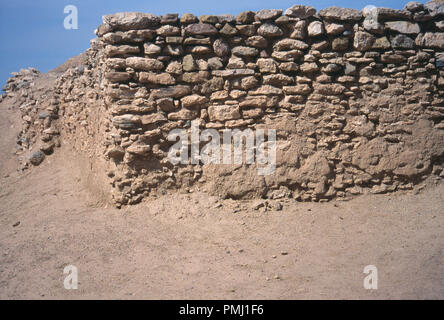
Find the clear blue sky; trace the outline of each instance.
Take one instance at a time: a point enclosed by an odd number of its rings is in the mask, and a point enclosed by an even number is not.
[[[198,16],[204,14],[221,14],[230,13],[234,15],[246,10],[257,11],[263,9],[286,9],[295,4],[304,4],[313,6],[318,10],[334,5],[344,7],[360,9],[370,4],[377,6],[401,9],[409,0],[322,0],[316,1],[294,0],[289,1],[283,0],[272,1],[268,0],[221,0],[217,1],[199,0],[164,0],[160,1],[144,0],[0,0],[0,87],[4,85],[11,72],[32,66],[43,72],[54,68],[71,57],[79,54],[89,47],[89,40],[95,37],[93,31],[101,22],[101,17],[106,14],[125,11],[136,11],[153,13],[159,15],[167,13],[181,13],[189,12]],[[78,8],[79,30],[65,30],[63,26],[65,15],[63,11],[65,6],[71,4]]]

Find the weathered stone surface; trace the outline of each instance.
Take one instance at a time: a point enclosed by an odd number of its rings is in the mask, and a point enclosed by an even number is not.
[[[219,23],[219,21],[218,16],[214,15],[202,15],[201,17],[200,15],[199,21],[202,23],[211,24],[215,24]]]
[[[173,45],[169,44],[165,46],[162,51],[165,55],[174,56],[181,56],[183,53],[183,47],[180,45]]]
[[[167,67],[165,71],[172,74],[177,75],[183,74],[182,73],[182,69],[183,67],[181,63],[177,61],[172,61]]]
[[[252,36],[256,34],[257,26],[255,25],[236,25],[236,27],[239,31],[239,32],[242,36],[246,36],[247,37]]]
[[[307,27],[307,23],[306,20],[300,20],[294,24],[292,31],[290,35],[290,38],[295,39],[303,40],[305,39],[307,35],[307,30],[306,32]]]
[[[281,71],[288,72],[295,72],[299,70],[299,65],[293,62],[284,62],[279,64],[279,68]]]
[[[134,46],[127,45],[117,46],[108,45],[107,47],[106,45],[105,53],[107,57],[112,57],[121,55],[123,56],[131,54],[136,54],[140,52],[140,50],[138,47]]]
[[[342,33],[345,29],[344,25],[343,24],[333,23],[324,23],[324,26],[327,34],[332,35],[337,35]]]
[[[229,55],[230,51],[230,48],[227,42],[221,39],[218,39],[214,41],[213,45],[213,49],[216,55],[220,57],[223,57]]]
[[[246,11],[241,13],[236,17],[236,21],[241,24],[248,24],[253,22],[255,17],[255,12],[251,11]]]
[[[432,1],[428,1],[428,2],[424,4],[424,6],[429,12],[432,17],[440,17],[444,16],[444,3],[440,0],[434,0]]]
[[[192,55],[187,55],[183,58],[182,63],[183,71],[184,71],[188,72],[197,70],[198,68],[197,64]]]
[[[345,87],[339,84],[319,84],[315,83],[313,86],[313,89],[317,92],[321,94],[330,95],[338,95],[343,93],[346,89]]]
[[[28,156],[28,158],[29,162],[35,166],[37,166],[43,162],[45,158],[45,154],[40,151],[36,151],[32,153]]]
[[[262,36],[252,36],[245,40],[246,45],[253,47],[260,48],[266,48],[268,45],[268,41]]]
[[[281,97],[277,96],[253,95],[255,96],[248,96],[238,105],[242,108],[247,108],[251,107],[260,108],[268,108],[277,106],[279,103],[280,98]]]
[[[335,38],[332,42],[332,49],[335,51],[344,51],[348,49],[349,45],[349,39],[346,37],[338,37],[340,38]]]
[[[186,13],[181,16],[180,21],[183,24],[192,24],[197,22],[198,20],[196,16],[190,13]]]
[[[152,14],[147,13],[133,12],[122,12],[120,13],[112,14],[103,16],[103,23],[108,25],[114,30],[119,30],[123,31],[139,29],[143,29],[151,27],[156,27],[160,22],[160,18]]]
[[[254,70],[248,69],[230,69],[226,70],[216,70],[212,71],[212,75],[214,76],[221,77],[232,77],[245,76],[252,75],[254,74]]]
[[[245,68],[245,62],[240,57],[232,56],[229,60],[227,65],[226,66],[227,69],[241,69]]]
[[[254,90],[250,91],[249,94],[252,95],[281,95],[282,93],[282,89],[269,85],[264,85]]]
[[[274,50],[281,51],[293,50],[295,49],[300,50],[304,50],[308,48],[308,46],[306,43],[299,40],[291,39],[285,39],[278,41],[273,47]]]
[[[198,112],[183,108],[177,112],[173,112],[168,114],[168,120],[174,120],[172,121],[183,120],[192,120],[198,117]]]
[[[218,33],[218,31],[213,25],[205,23],[198,23],[196,24],[192,24],[185,27],[185,30],[186,34],[191,35],[214,35]]]
[[[250,47],[241,46],[237,46],[232,49],[232,53],[235,55],[243,57],[244,56],[250,57],[257,56],[259,53],[258,49]]]
[[[391,21],[385,23],[385,27],[390,30],[398,32],[404,34],[417,34],[420,32],[420,28],[418,24],[416,23],[409,22],[405,21]]]
[[[223,28],[220,31],[219,29],[219,33],[225,36],[233,36],[237,34],[238,32],[238,30],[234,27],[233,27],[229,24],[225,24]]]
[[[405,35],[401,35],[401,34],[396,36],[391,39],[391,46],[396,49],[413,49],[414,45],[414,40],[409,37]]]
[[[236,21],[235,17],[231,14],[222,14],[217,16],[218,18],[219,23],[224,24],[230,23],[230,24],[235,22]]]
[[[153,89],[151,93],[151,97],[155,99],[166,98],[178,98],[182,97],[191,93],[191,89],[189,86],[183,85],[176,85],[178,86],[173,86],[162,88],[157,89]]]
[[[239,106],[227,105],[219,105],[213,106],[215,105],[208,107],[208,113],[211,121],[222,121],[240,119],[241,117],[239,110]]]
[[[263,78],[263,84],[266,85],[280,86],[285,85],[291,84],[294,81],[293,78],[282,74],[272,74],[270,75],[264,75]]]
[[[179,21],[178,16],[180,16],[176,13],[169,13],[162,16],[161,19],[160,23],[163,24],[170,24],[174,25],[175,24]]]
[[[130,58],[126,58],[125,62],[127,66],[137,70],[150,71],[160,70],[164,67],[163,63],[155,59],[138,57],[128,57]]]
[[[407,60],[404,56],[397,54],[385,54],[381,55],[381,61],[385,63],[391,63],[396,64],[405,62]]]
[[[113,118],[112,119],[113,124],[117,127],[124,129],[133,129],[137,127],[141,124],[141,120],[140,117],[132,114],[125,114],[123,115],[117,116]]]
[[[259,84],[259,81],[253,76],[249,76],[244,78],[241,80],[241,87],[243,90],[247,90],[251,89],[255,87]]]
[[[363,16],[361,11],[355,9],[343,8],[342,8],[334,6],[319,11],[318,15],[327,20],[351,21],[360,21],[362,17]]]
[[[410,12],[406,10],[400,10],[388,8],[381,8],[377,7],[379,8],[373,9],[376,11],[376,15],[378,19],[378,21],[385,21],[401,19],[404,20],[410,20],[411,16]]]
[[[158,106],[162,111],[166,112],[170,112],[175,110],[176,108],[174,104],[174,100],[171,98],[161,98],[163,99],[158,99],[156,102]]]
[[[205,96],[201,96],[196,94],[188,96],[182,98],[181,101],[182,106],[186,108],[189,108],[199,106],[203,106],[206,102],[207,104],[208,100]]]
[[[299,85],[291,86],[285,86],[283,87],[283,91],[285,94],[292,95],[307,95],[311,93],[312,92],[312,88],[307,84],[297,84]]]
[[[276,61],[272,59],[265,59],[261,58],[257,60],[257,66],[259,67],[259,71],[262,73],[276,73],[278,69],[278,65]]]
[[[275,51],[272,53],[272,57],[280,61],[287,62],[292,62],[296,59],[297,59],[303,55],[303,52],[299,50],[292,50],[288,51]]]
[[[300,67],[300,71],[304,73],[310,74],[318,71],[319,69],[318,65],[315,63],[303,63]]]
[[[203,83],[209,78],[210,74],[208,71],[199,71],[197,72],[187,72],[182,74],[181,79],[183,82],[195,84],[199,83]]]
[[[176,83],[176,82],[175,78],[168,73],[162,73],[144,72],[140,72],[139,77],[139,82],[144,83],[148,83],[164,85],[172,85]]]
[[[316,9],[310,6],[300,5],[294,5],[286,10],[284,14],[291,17],[302,19],[306,19],[315,15],[316,13]]]
[[[403,9],[412,12],[422,11],[424,9],[424,5],[418,2],[410,1],[405,5]]]
[[[161,123],[167,121],[167,119],[163,114],[159,113],[152,113],[154,114],[145,115],[141,116],[141,121],[142,125],[156,124]]]
[[[282,15],[283,10],[273,9],[265,9],[258,12],[257,11],[256,17],[258,20],[265,21],[270,20],[274,20]]]
[[[416,45],[421,46],[419,47],[433,48],[444,49],[444,33],[438,32],[434,33],[430,32],[428,32],[423,35],[421,33],[416,39]]]
[[[388,40],[386,36],[382,37],[376,38],[372,46],[372,49],[381,49],[385,50],[390,48],[391,46],[390,42]]]
[[[156,30],[157,34],[164,37],[171,36],[180,35],[180,30],[178,27],[170,25],[164,25]]]
[[[157,55],[161,53],[162,49],[161,47],[152,43],[145,43],[144,46],[144,53],[147,55]]]
[[[106,79],[110,81],[111,82],[125,82],[131,79],[132,78],[131,74],[130,74],[126,72],[108,72],[106,75]]]
[[[257,31],[259,35],[266,37],[278,37],[283,35],[283,31],[277,26],[271,23],[264,23],[259,27]]]
[[[213,57],[213,58],[208,59],[208,67],[213,70],[217,70],[223,68],[223,63],[221,58],[217,57]]]
[[[324,32],[325,32],[323,23],[319,21],[314,21],[309,24],[307,29],[308,33],[308,36],[313,37],[319,36],[324,34]]]
[[[357,50],[361,51],[365,51],[371,48],[375,40],[374,36],[366,32],[358,31],[360,32],[356,32],[354,39],[354,48]]]

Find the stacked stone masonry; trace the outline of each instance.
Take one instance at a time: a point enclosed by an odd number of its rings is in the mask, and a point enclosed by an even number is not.
[[[88,51],[88,61],[83,69],[69,70],[59,81],[56,89],[60,111],[60,129],[68,138],[84,130],[85,140],[72,145],[103,160],[113,200],[118,206],[136,203],[151,195],[171,192],[176,189],[199,190],[237,199],[257,197],[271,198],[288,197],[303,201],[322,201],[370,192],[381,193],[410,189],[431,175],[443,176],[444,151],[444,2],[435,1],[424,4],[410,2],[401,10],[367,7],[363,11],[333,7],[317,11],[311,6],[296,5],[286,10],[247,11],[237,15],[204,15],[199,18],[191,14],[157,16],[145,13],[120,13],[104,16]],[[258,176],[254,165],[173,165],[167,159],[168,150],[174,142],[168,141],[168,133],[175,128],[190,128],[192,120],[197,120],[201,129],[277,129],[277,167],[273,175]]]

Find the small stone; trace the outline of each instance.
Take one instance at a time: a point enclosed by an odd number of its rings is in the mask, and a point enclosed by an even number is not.
[[[311,37],[315,37],[324,34],[324,27],[322,22],[318,21],[312,21],[308,26],[307,31],[308,29],[308,35]]]
[[[176,13],[170,13],[162,16],[161,19],[160,23],[163,24],[176,24],[178,21],[178,14]]]
[[[372,49],[377,49],[386,50],[390,48],[391,46],[391,45],[388,39],[384,36],[385,37],[380,37],[375,40],[372,46]]]
[[[258,66],[261,73],[276,73],[278,69],[278,65],[276,61],[272,59],[258,59],[257,62],[257,66]]]
[[[217,16],[213,15],[201,15],[199,19],[200,22],[205,24],[215,24],[219,23],[219,20]]]
[[[255,14],[255,12],[251,11],[246,11],[241,13],[236,17],[236,21],[241,24],[249,24],[253,22],[254,22]]]
[[[263,23],[265,24],[261,25],[257,31],[259,35],[266,37],[278,37],[283,35],[283,31],[278,27],[275,25],[271,23]]]
[[[224,121],[229,120],[240,119],[241,117],[238,106],[224,105],[213,105],[208,108],[208,113],[211,121]]]
[[[327,20],[351,21],[360,21],[362,17],[362,12],[359,10],[347,8],[342,8],[335,6],[334,6],[319,11],[319,16]]]
[[[300,5],[294,5],[286,10],[284,14],[284,15],[296,18],[302,19],[306,19],[315,15],[316,13],[316,9],[310,6]]]
[[[198,20],[196,16],[190,13],[186,13],[181,16],[180,21],[183,24],[189,24],[196,23]]]
[[[217,57],[213,57],[213,58],[208,59],[208,67],[213,70],[217,70],[223,68],[223,63],[221,58]]]
[[[206,23],[198,23],[196,24],[192,24],[185,27],[185,30],[186,34],[193,35],[214,35],[218,33],[218,31],[213,25]]]
[[[345,29],[344,25],[335,23],[325,23],[325,29],[327,34],[332,35],[337,35],[343,32]]]
[[[197,65],[192,55],[186,55],[183,59],[182,64],[183,70],[187,72],[197,70]]]
[[[277,18],[282,15],[283,10],[273,9],[265,9],[260,11],[256,14],[256,18],[260,20],[261,21],[271,20],[275,20]]]
[[[164,66],[162,62],[155,59],[136,57],[130,57],[125,60],[125,62],[127,66],[132,68],[138,70],[148,71],[161,70]]]
[[[28,156],[28,160],[31,161],[29,162],[35,166],[37,166],[42,163],[45,158],[45,156],[43,152],[39,151],[36,151],[34,152]]]
[[[284,51],[297,49],[298,50],[304,50],[308,48],[308,46],[306,43],[299,40],[291,39],[285,39],[278,41],[273,47],[274,50],[279,51]]]
[[[295,23],[292,31],[289,38],[302,40],[306,38],[307,32],[306,33],[307,22],[304,20],[302,20]]]
[[[203,106],[206,102],[207,104],[208,100],[205,96],[202,96],[195,94],[193,95],[192,95],[181,98],[181,101],[182,107],[189,108],[199,106]]]
[[[219,33],[225,36],[232,36],[237,34],[238,32],[238,30],[230,25],[231,24],[225,24],[223,28],[219,31]]]
[[[259,53],[259,51],[255,48],[248,47],[242,46],[237,46],[239,47],[235,47],[231,50],[234,55],[241,56],[253,57],[258,55]]]
[[[221,39],[216,39],[213,44],[213,49],[216,55],[220,57],[224,57],[230,54],[230,48],[226,41],[225,41]]]
[[[414,45],[414,40],[409,37],[405,35],[397,35],[397,36],[391,39],[391,44],[393,48],[398,49],[413,49],[415,44]]]
[[[344,51],[348,49],[349,43],[349,39],[345,37],[338,37],[340,38],[335,38],[332,43],[332,49],[335,51]]]
[[[251,36],[244,42],[249,46],[259,48],[265,48],[268,46],[268,42],[264,37],[260,36]]]
[[[144,53],[147,55],[156,55],[161,53],[161,47],[152,43],[145,43],[144,46]]]
[[[361,51],[365,51],[371,48],[375,40],[375,37],[369,33],[361,31],[357,32],[356,33],[354,39],[354,46],[356,50]]]
[[[386,28],[393,31],[404,34],[417,34],[420,32],[420,28],[418,24],[406,21],[392,21],[390,22],[386,22],[385,25]]]

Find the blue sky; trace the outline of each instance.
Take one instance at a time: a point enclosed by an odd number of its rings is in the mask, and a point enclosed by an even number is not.
[[[189,12],[198,16],[204,14],[221,14],[230,13],[234,15],[246,10],[257,11],[263,9],[286,9],[295,4],[304,4],[313,6],[318,10],[334,5],[344,7],[360,9],[370,4],[377,6],[400,9],[409,1],[391,0],[323,0],[315,1],[293,0],[289,1],[281,0],[276,1],[262,0],[229,0],[215,1],[193,0],[164,0],[160,1],[138,0],[0,0],[0,86],[4,85],[11,72],[32,66],[43,72],[53,69],[71,57],[79,54],[89,47],[89,40],[95,37],[93,31],[101,22],[101,17],[106,14],[125,11],[133,11],[148,12],[160,15],[167,13],[182,13]],[[70,4],[75,5],[78,9],[79,26],[78,30],[64,30],[63,23],[66,15],[63,11],[65,6]]]

